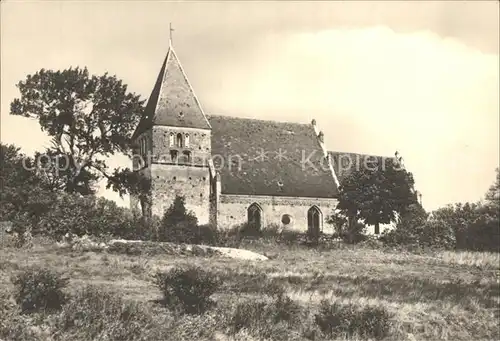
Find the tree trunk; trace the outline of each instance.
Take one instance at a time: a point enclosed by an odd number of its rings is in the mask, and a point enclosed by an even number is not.
[[[348,218],[348,240],[350,244],[352,244],[354,240],[354,229],[355,221],[356,223],[355,217],[352,216]]]

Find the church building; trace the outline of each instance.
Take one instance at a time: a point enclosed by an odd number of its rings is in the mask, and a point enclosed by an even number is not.
[[[339,181],[336,174],[340,169],[334,163],[342,154],[327,151],[323,135],[313,118],[309,118],[309,122],[301,124],[206,114],[196,96],[171,43],[149,99],[143,116],[134,134],[136,145],[135,155],[141,155],[143,162],[134,157],[134,169],[139,169],[151,182],[149,200],[140,203],[138,198],[131,198],[132,209],[138,209],[141,205],[145,214],[162,216],[164,212],[173,202],[176,196],[184,196],[187,210],[193,211],[201,224],[211,223],[220,228],[228,228],[248,222],[259,228],[272,225],[278,225],[287,229],[333,232],[331,226],[325,222],[337,204]]]

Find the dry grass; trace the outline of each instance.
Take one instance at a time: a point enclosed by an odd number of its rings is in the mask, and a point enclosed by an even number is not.
[[[325,299],[343,305],[353,304],[360,307],[373,306],[384,307],[391,315],[391,329],[387,340],[494,340],[500,337],[498,327],[500,292],[498,277],[500,267],[498,254],[462,252],[447,252],[423,255],[348,247],[321,251],[298,247],[288,247],[262,243],[245,246],[260,253],[272,253],[273,257],[268,261],[243,261],[220,257],[209,258],[165,255],[135,256],[89,252],[83,253],[57,250],[48,246],[36,247],[29,251],[10,248],[0,249],[0,291],[11,292],[10,276],[26,266],[37,264],[62,272],[70,278],[69,294],[73,294],[90,284],[114,293],[123,300],[137,302],[156,319],[164,318],[171,322],[159,324],[168,329],[169,340],[228,340],[262,341],[266,339],[256,330],[244,328],[233,335],[228,331],[228,320],[237,304],[263,299],[267,290],[274,285],[283,287],[288,296],[303,307],[312,316],[317,313],[320,302]],[[223,287],[214,297],[218,303],[217,310],[198,317],[173,317],[154,303],[161,295],[150,278],[158,271],[185,264],[196,265],[221,276],[225,281]],[[277,327],[275,334],[268,340],[306,340],[303,328],[315,325],[305,317],[303,323],[295,329]],[[60,335],[58,339],[48,331],[42,340],[78,340],[78,333]],[[337,340],[348,340],[347,335]],[[326,340],[317,335],[316,340]],[[19,340],[38,339],[32,337]]]
[[[446,251],[437,255],[441,260],[450,264],[464,265],[473,266],[484,269],[498,269],[500,262],[500,254],[496,253],[484,252],[466,252],[468,251],[455,252]]]

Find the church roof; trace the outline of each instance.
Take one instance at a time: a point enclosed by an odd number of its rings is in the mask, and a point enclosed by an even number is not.
[[[212,127],[211,137],[212,141],[212,153],[214,165],[220,172],[221,178],[221,190],[224,194],[308,197],[331,198],[337,197],[338,192],[332,175],[329,170],[320,145],[311,124],[287,123],[244,118],[210,115],[208,118]]]
[[[334,170],[338,179],[341,185],[346,177],[353,172],[360,169],[365,166],[365,162],[369,163],[377,159],[381,165],[381,160],[394,159],[394,157],[372,155],[356,153],[339,152],[333,151],[329,151],[330,157],[332,161]]]
[[[154,125],[174,126],[206,129],[210,129],[210,125],[192,88],[177,56],[171,44],[158,76],[155,85],[149,98],[142,118],[134,135],[134,137],[149,129]]]

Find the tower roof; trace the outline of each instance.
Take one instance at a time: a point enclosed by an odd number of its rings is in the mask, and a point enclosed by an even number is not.
[[[133,136],[136,136],[156,125],[206,129],[212,129],[209,123],[175,52],[171,44],[158,76],[154,87],[149,98],[143,116]]]

